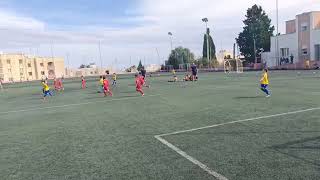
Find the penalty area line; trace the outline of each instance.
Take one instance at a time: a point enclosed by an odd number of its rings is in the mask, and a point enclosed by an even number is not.
[[[259,120],[264,119],[268,119],[268,118],[284,116],[288,115],[295,114],[312,111],[319,110],[320,110],[320,107],[315,107],[317,108],[312,108],[301,110],[294,111],[282,113],[271,115],[263,116],[252,118],[245,119],[241,120],[232,121],[224,123],[216,124],[202,127],[185,130],[178,131],[170,133],[162,134],[156,136],[162,137],[165,136],[173,135],[190,132],[206,129],[216,127],[232,124],[244,122]]]
[[[227,178],[211,169],[207,166],[201,162],[180,149],[169,142],[163,138],[159,136],[154,136],[156,139],[160,141],[160,142],[168,147],[180,155],[188,160],[194,164],[198,166],[203,170],[214,177],[219,180],[228,180]]]
[[[12,111],[0,112],[0,114],[6,114],[15,113],[26,112],[40,110],[50,109],[59,108],[69,107],[85,105],[99,103],[115,101],[129,100],[131,99],[144,98],[140,96],[136,96],[134,97],[128,97],[115,99],[111,99],[100,101],[95,101],[80,103],[69,104],[53,106],[43,107],[34,108],[26,109],[14,110]],[[160,96],[160,94],[155,94],[157,95],[153,95],[143,96],[146,97],[151,97]]]
[[[194,164],[198,166],[203,170],[214,177],[219,180],[228,180],[227,178],[215,171],[211,169],[207,166],[195,158],[189,155],[185,152],[172,144],[163,138],[164,136],[175,135],[190,132],[192,132],[205,129],[217,127],[226,125],[252,121],[271,118],[273,117],[277,117],[295,114],[306,112],[314,111],[316,110],[320,110],[320,107],[315,107],[317,108],[312,108],[294,111],[282,113],[271,115],[263,116],[259,117],[251,118],[223,123],[207,126],[185,130],[178,131],[170,133],[162,134],[154,136],[156,139],[180,155]]]

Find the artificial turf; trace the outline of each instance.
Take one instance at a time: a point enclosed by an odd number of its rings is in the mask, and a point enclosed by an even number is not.
[[[271,98],[265,98],[258,88],[260,72],[246,72],[242,74],[200,73],[198,82],[186,82],[168,83],[170,76],[164,75],[148,78],[152,88],[145,88],[146,97],[140,97],[135,89],[133,76],[120,76],[117,87],[113,88],[114,97],[104,97],[98,93],[98,80],[94,78],[88,81],[88,88],[84,90],[80,89],[81,82],[77,80],[65,80],[65,92],[57,93],[44,104],[41,100],[41,87],[38,82],[9,85],[0,95],[0,179],[47,179],[135,179],[139,180],[164,179],[180,180],[213,179],[215,178],[154,138],[155,135],[249,118],[320,107],[319,72],[307,71],[280,71],[270,73]],[[285,179],[320,179],[320,130],[319,110],[284,116],[268,118],[255,121],[232,124],[224,126],[163,137],[168,141],[229,179],[244,179],[248,180],[265,179]]]

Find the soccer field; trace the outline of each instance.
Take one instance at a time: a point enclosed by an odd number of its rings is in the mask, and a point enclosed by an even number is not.
[[[12,85],[0,93],[0,179],[9,180],[50,180],[56,179],[89,180],[93,179],[168,180],[228,179],[233,180],[320,180],[320,92],[319,88],[320,74],[307,71],[299,73],[295,71],[280,71],[269,73],[271,98],[267,98],[259,89],[260,72],[246,72],[242,74],[206,73],[200,74],[198,82],[188,82],[168,83],[170,76],[152,77],[148,79],[151,85],[150,89],[145,89],[145,97],[141,97],[135,92],[134,77],[120,77],[117,88],[113,88],[114,97],[104,97],[97,93],[98,80],[88,82],[88,89],[80,90],[80,81],[65,81],[65,92],[56,94],[45,103],[41,102],[41,86],[37,83]]]

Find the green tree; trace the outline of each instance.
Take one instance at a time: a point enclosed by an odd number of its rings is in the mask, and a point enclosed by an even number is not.
[[[141,70],[143,66],[141,60],[140,59],[137,69],[139,72]]]
[[[271,20],[262,8],[261,6],[255,5],[253,6],[247,10],[246,18],[243,22],[245,26],[243,27],[243,31],[241,32],[236,40],[239,46],[241,54],[245,56],[246,62],[247,63],[254,62],[255,60],[255,54],[258,52],[254,52],[254,40],[255,38],[256,50],[263,48],[265,52],[266,51],[270,51],[270,38],[273,34],[274,30],[274,26],[271,25]]]
[[[195,59],[195,56],[188,48],[178,47],[173,50],[172,50],[170,54],[166,65],[171,65],[176,69],[178,69],[180,64],[193,63]]]
[[[207,32],[204,36],[203,47],[203,61],[206,59],[208,61],[207,58],[208,60],[207,56],[208,58],[207,51],[207,36],[208,34],[209,42],[209,52],[210,58],[209,56],[210,64],[215,64],[216,58],[217,60],[216,55],[216,48],[213,40],[210,34],[210,30],[211,29],[207,28]],[[208,64],[208,62],[205,63],[204,61],[203,64],[204,66]]]

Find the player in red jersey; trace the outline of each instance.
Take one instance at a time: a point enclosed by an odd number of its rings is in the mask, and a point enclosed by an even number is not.
[[[144,96],[144,93],[142,89],[144,81],[145,80],[141,80],[144,79],[140,77],[143,77],[136,74],[135,76],[136,90],[136,91],[141,93],[142,96]]]
[[[58,81],[55,77],[53,81],[53,86],[56,91],[59,91],[60,89],[58,85]]]
[[[63,80],[54,78],[53,84],[54,88],[56,91],[60,91],[64,90],[63,86],[62,81]]]
[[[58,79],[58,86],[60,90],[60,91],[64,91],[64,87],[63,84],[62,79]]]
[[[109,83],[108,79],[104,76],[103,78],[103,82],[104,94],[105,98],[109,93],[110,96],[114,96],[113,95],[109,87]]]
[[[151,88],[149,87],[151,86],[146,84],[145,76],[144,76],[141,74],[138,75],[138,76],[141,82],[142,86],[149,88]]]
[[[146,85],[145,84],[145,80],[144,76],[140,75],[138,75],[138,77],[140,81],[142,86]]]
[[[85,80],[84,76],[81,76],[81,85],[82,89],[83,89],[87,88],[86,84],[86,80]]]

